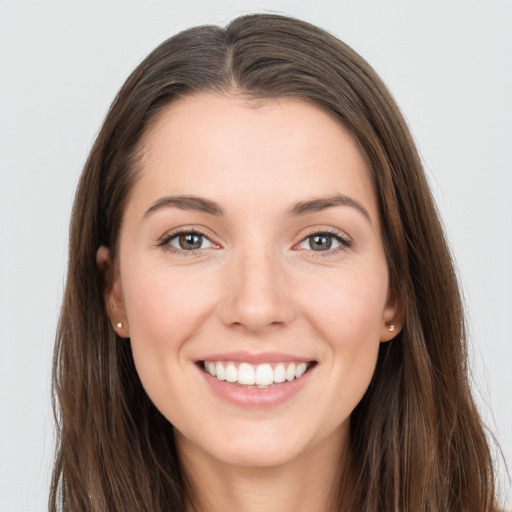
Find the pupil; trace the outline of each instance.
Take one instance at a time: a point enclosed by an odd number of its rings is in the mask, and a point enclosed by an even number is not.
[[[324,235],[315,235],[311,237],[310,246],[311,244],[312,249],[321,251],[330,249],[332,244],[332,240],[331,237]]]
[[[202,235],[191,233],[187,233],[189,234],[184,234],[180,235],[179,240],[179,244],[182,249],[190,250],[199,249],[202,243]]]

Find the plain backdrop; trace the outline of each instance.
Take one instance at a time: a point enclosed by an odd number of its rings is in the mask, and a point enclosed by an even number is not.
[[[50,373],[53,343],[65,275],[68,225],[74,191],[84,161],[112,99],[131,70],[156,45],[178,31],[199,24],[225,24],[234,17],[247,12],[272,11],[300,17],[330,31],[359,51],[381,75],[400,105],[418,143],[449,236],[460,273],[470,319],[475,390],[486,422],[501,444],[506,460],[512,462],[512,177],[512,0],[346,0],[284,1],[207,0],[169,1],[101,0],[93,1],[0,0],[0,467],[0,512],[45,511],[53,447],[53,421],[50,403]]]

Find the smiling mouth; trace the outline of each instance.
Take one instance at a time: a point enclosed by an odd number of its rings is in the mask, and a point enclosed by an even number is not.
[[[245,387],[262,389],[271,387],[293,381],[301,377],[317,363],[313,361],[309,362],[291,362],[269,363],[259,364],[255,365],[244,362],[216,361],[201,361],[199,365],[205,372],[220,381],[225,381],[234,385]]]

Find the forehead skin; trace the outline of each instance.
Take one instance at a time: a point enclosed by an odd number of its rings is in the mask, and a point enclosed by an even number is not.
[[[181,98],[167,106],[152,123],[140,142],[141,156],[138,165],[139,172],[128,201],[130,211],[134,202],[150,206],[157,198],[170,194],[190,194],[208,197],[222,197],[222,185],[215,182],[216,169],[221,168],[223,172],[230,172],[230,190],[235,192],[245,211],[260,210],[262,199],[272,200],[272,194],[283,202],[283,195],[290,197],[290,204],[295,198],[304,199],[304,191],[311,190],[312,198],[320,195],[327,196],[335,192],[332,185],[341,175],[358,175],[358,183],[352,182],[357,190],[355,199],[364,204],[373,220],[373,228],[379,229],[378,209],[373,184],[366,159],[356,140],[334,116],[319,107],[297,98],[266,99],[248,99],[241,96],[200,93]],[[333,161],[339,162],[339,166],[332,166]],[[275,184],[269,188],[269,179]],[[271,176],[265,169],[272,169]]]

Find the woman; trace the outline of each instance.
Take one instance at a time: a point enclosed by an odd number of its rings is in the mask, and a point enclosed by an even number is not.
[[[54,384],[59,410],[59,443],[50,501],[52,510],[199,510],[495,511],[492,461],[483,428],[468,386],[463,310],[451,258],[412,138],[390,94],[367,63],[337,39],[307,23],[275,15],[252,15],[236,19],[226,28],[198,27],[172,37],[147,57],[127,80],[113,104],[88,159],[77,192],[71,225],[69,273],[56,346]]]

